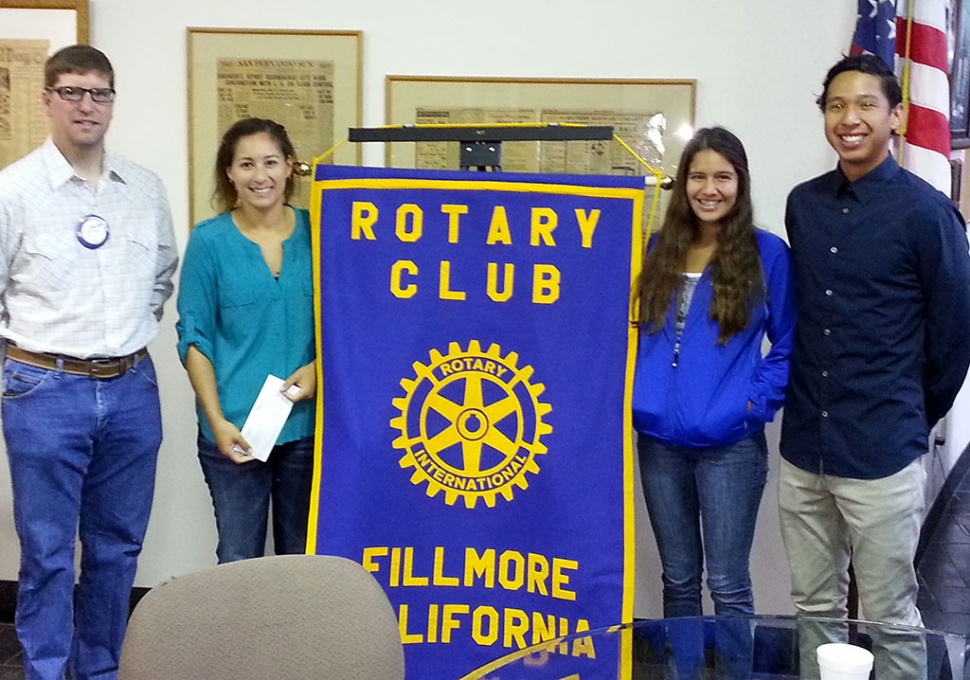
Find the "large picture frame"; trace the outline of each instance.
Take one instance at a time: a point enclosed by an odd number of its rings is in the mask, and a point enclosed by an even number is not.
[[[215,214],[211,201],[214,185],[212,171],[221,134],[236,120],[247,117],[271,118],[285,126],[296,149],[298,160],[308,163],[347,136],[347,128],[360,126],[362,114],[362,33],[358,31],[269,30],[189,27],[187,33],[190,218],[192,225]],[[344,145],[328,161],[349,165],[360,165],[360,145]],[[293,204],[301,207],[308,207],[309,181],[299,182]]]
[[[970,148],[970,3],[963,0],[947,0],[947,25],[948,53],[952,55],[949,61],[950,85],[950,128],[952,149]]]
[[[0,0],[0,169],[13,162],[41,144],[47,135],[47,121],[41,106],[40,95],[44,87],[43,70],[47,57],[54,52],[69,45],[88,42],[89,35],[88,14],[88,0]]]
[[[73,44],[86,44],[89,40],[89,25],[88,0],[0,0],[0,39],[47,39],[51,41],[51,51]]]
[[[693,130],[696,94],[696,80],[561,79],[557,78],[476,78],[390,75],[386,77],[386,121],[388,125],[431,123],[485,124],[498,123],[575,123],[614,126],[615,132],[645,159],[666,174],[673,174],[682,151]],[[506,142],[503,146],[503,170],[534,172],[562,172],[582,174],[650,174],[636,159],[615,142]],[[457,168],[457,142],[436,143],[387,143],[386,164],[391,167]],[[663,114],[665,125],[658,129],[656,114]]]

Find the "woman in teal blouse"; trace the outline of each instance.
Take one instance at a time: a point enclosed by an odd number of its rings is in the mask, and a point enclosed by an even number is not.
[[[225,212],[195,226],[185,253],[178,298],[178,350],[197,397],[199,459],[213,500],[219,538],[216,552],[220,563],[263,555],[269,506],[272,498],[274,547],[277,554],[301,553],[305,551],[312,471],[316,379],[310,230],[307,212],[287,205],[294,189],[293,166],[295,152],[283,126],[269,120],[251,118],[238,121],[225,133],[217,153],[215,201]],[[266,463],[254,459],[240,431],[268,374],[285,379],[282,390],[295,404]]]

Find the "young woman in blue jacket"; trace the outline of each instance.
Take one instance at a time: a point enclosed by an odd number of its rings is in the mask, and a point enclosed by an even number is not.
[[[701,582],[706,556],[707,582],[716,615],[755,613],[749,563],[757,514],[767,474],[767,453],[764,428],[783,404],[795,318],[788,248],[782,239],[754,226],[747,157],[741,141],[729,131],[716,127],[699,130],[685,147],[661,232],[649,244],[640,280],[639,299],[640,336],[633,399],[633,422],[637,431],[641,479],[663,569],[663,609],[665,617],[702,615]],[[763,350],[765,337],[772,343],[766,354]]]

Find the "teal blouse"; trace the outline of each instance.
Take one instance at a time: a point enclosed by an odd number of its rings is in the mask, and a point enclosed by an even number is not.
[[[315,356],[310,226],[307,211],[297,209],[295,231],[283,244],[284,254],[279,278],[274,278],[258,246],[239,231],[228,212],[198,224],[191,234],[182,266],[177,305],[179,316],[177,324],[179,357],[184,365],[189,347],[193,345],[213,364],[222,409],[227,420],[241,428],[268,374],[285,379],[301,366],[311,362]],[[312,435],[314,428],[314,399],[295,404],[276,444],[280,444]],[[195,400],[201,433],[211,441],[215,439],[204,411]]]

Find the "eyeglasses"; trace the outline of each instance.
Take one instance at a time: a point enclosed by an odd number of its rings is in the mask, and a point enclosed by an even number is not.
[[[70,102],[77,102],[82,100],[85,93],[90,94],[92,101],[99,104],[105,104],[113,102],[116,91],[112,88],[87,88],[72,86],[62,86],[60,87],[48,87],[44,89],[49,92],[56,92],[62,100]]]

